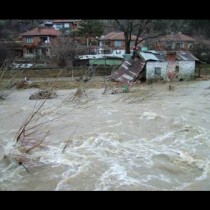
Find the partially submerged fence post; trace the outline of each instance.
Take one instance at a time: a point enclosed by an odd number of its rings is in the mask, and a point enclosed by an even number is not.
[[[71,67],[72,69],[72,79],[74,77],[73,74],[73,66]]]

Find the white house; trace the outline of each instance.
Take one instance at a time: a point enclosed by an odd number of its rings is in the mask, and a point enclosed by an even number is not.
[[[169,79],[181,79],[193,77],[195,73],[195,62],[200,60],[187,51],[175,51],[171,52],[159,51],[142,51],[138,53],[138,58],[133,58],[135,59],[130,58],[129,60],[123,62],[119,69],[112,73],[111,79],[115,81],[125,82],[123,83],[139,80],[143,82],[149,79],[160,78],[164,80]]]
[[[149,51],[145,52],[139,52],[139,57],[146,61],[146,65],[145,69],[146,73],[146,79],[151,79],[156,77],[160,77],[164,79],[174,79],[189,78],[195,75],[195,61],[199,61],[199,59],[197,58],[188,51],[180,51],[166,52]]]
[[[139,57],[145,61],[145,67],[144,71],[146,72],[145,75],[146,76],[145,79],[151,79],[156,77],[160,77],[164,79],[168,78],[167,77],[167,69],[168,63],[165,56],[165,53],[161,53],[154,51],[150,51],[146,52],[139,52]]]

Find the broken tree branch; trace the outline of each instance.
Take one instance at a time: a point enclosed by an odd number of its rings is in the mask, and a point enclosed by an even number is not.
[[[77,129],[78,128],[76,128],[73,133],[71,137],[69,138],[64,147],[61,153],[64,153],[65,150],[69,144],[73,139],[73,137]]]

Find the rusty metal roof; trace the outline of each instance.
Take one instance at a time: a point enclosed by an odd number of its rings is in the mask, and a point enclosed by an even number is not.
[[[139,74],[143,69],[145,65],[145,61],[141,60],[137,58],[135,59],[129,59],[128,61],[124,61],[122,65],[120,66],[118,70],[117,70],[111,74],[111,80],[125,83],[133,81],[137,78]]]
[[[170,60],[170,56],[167,56],[168,53],[171,54],[171,52],[159,51],[145,51],[143,52],[138,52],[139,56],[146,61],[150,61],[148,60],[155,61],[165,61]],[[197,61],[200,60],[193,55],[193,54],[188,51],[174,51],[173,53],[175,57],[176,60],[181,61]]]
[[[180,61],[198,61],[200,60],[193,55],[193,54],[188,51],[177,51],[176,54],[176,59]]]

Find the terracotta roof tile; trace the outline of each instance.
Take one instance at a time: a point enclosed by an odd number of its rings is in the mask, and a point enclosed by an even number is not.
[[[159,40],[162,41],[186,41],[184,42],[190,41],[194,41],[196,40],[191,37],[186,35],[185,35],[181,33],[177,33],[177,34],[166,35],[166,36],[160,38]]]
[[[125,40],[124,33],[125,32],[112,32],[106,35],[100,39],[101,41],[112,40]],[[132,35],[132,40],[135,41],[136,37],[137,36]]]
[[[56,36],[61,35],[61,32],[56,30],[53,28],[35,28],[31,30],[21,34],[19,35],[26,36],[39,36],[43,35],[48,36]]]

